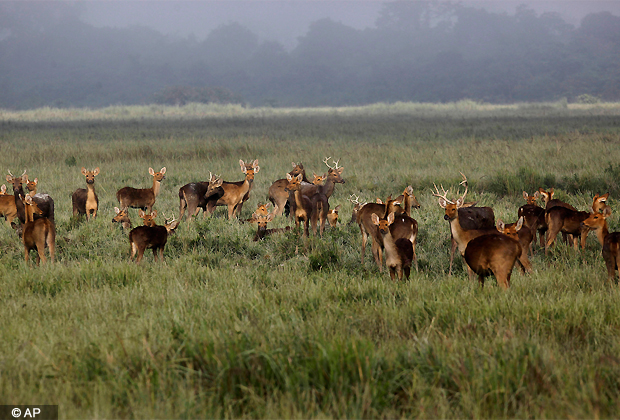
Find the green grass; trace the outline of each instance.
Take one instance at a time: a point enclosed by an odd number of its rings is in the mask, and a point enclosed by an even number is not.
[[[338,109],[249,109],[238,107],[128,107],[99,110],[41,110],[0,113],[1,168],[38,177],[40,189],[56,199],[57,263],[43,267],[24,264],[22,245],[8,225],[0,225],[0,331],[0,393],[4,404],[58,403],[62,418],[323,418],[328,417],[519,418],[616,417],[620,394],[620,289],[608,284],[599,244],[592,235],[585,251],[576,253],[560,244],[548,258],[538,250],[532,260],[534,272],[526,277],[515,269],[510,290],[504,293],[491,277],[483,289],[468,279],[459,257],[453,277],[448,276],[449,229],[431,189],[434,182],[455,189],[462,170],[470,179],[469,199],[494,207],[497,218],[515,222],[522,191],[555,186],[558,196],[581,209],[589,207],[593,194],[610,191],[612,211],[618,212],[620,153],[619,107],[613,104],[586,107],[558,104],[499,106],[463,102],[455,104],[400,104]],[[168,168],[155,209],[178,216],[178,188],[188,182],[206,180],[210,171],[230,180],[241,180],[238,161],[258,159],[261,167],[242,217],[247,219],[258,203],[265,202],[269,185],[290,170],[291,162],[302,161],[310,174],[325,172],[324,156],[340,159],[346,184],[337,186],[329,205],[341,204],[341,224],[321,238],[302,239],[296,231],[252,242],[256,226],[227,221],[223,207],[211,218],[181,225],[165,249],[166,262],[155,264],[149,251],[140,267],[130,262],[127,235],[111,224],[116,190],[124,186],[150,187],[148,168]],[[393,282],[369,259],[361,266],[359,228],[347,225],[352,205],[347,199],[353,193],[368,201],[398,193],[411,184],[422,207],[412,212],[420,227],[417,249],[421,269],[406,282]],[[100,202],[99,218],[91,222],[71,219],[71,192],[86,185],[80,167],[102,168],[95,183]],[[616,215],[610,219],[611,231],[619,229]],[[289,223],[280,217],[270,225],[285,226]],[[137,210],[131,212],[133,223],[138,224]]]

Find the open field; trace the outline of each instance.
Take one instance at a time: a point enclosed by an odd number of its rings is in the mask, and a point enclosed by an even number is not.
[[[284,418],[332,417],[515,418],[617,418],[620,399],[620,287],[608,284],[598,241],[590,234],[587,250],[576,253],[560,244],[548,258],[537,247],[531,276],[514,269],[511,288],[504,293],[490,277],[483,289],[469,279],[458,256],[454,276],[448,276],[449,229],[431,189],[434,182],[454,189],[463,171],[470,181],[469,199],[494,208],[497,219],[515,222],[522,191],[555,186],[557,197],[585,210],[596,193],[611,192],[610,231],[618,230],[620,183],[620,105],[580,106],[552,104],[497,107],[471,103],[442,105],[395,104],[348,109],[292,110],[189,106],[185,108],[141,107],[109,110],[42,110],[19,113],[0,111],[0,169],[39,178],[39,191],[50,193],[56,202],[57,263],[43,267],[24,264],[22,244],[8,225],[0,225],[0,331],[0,392],[3,404],[58,404],[62,418],[196,418],[203,417]],[[252,243],[255,226],[228,221],[221,206],[212,218],[181,224],[165,249],[166,262],[155,264],[149,251],[139,267],[130,262],[127,235],[111,223],[117,188],[152,186],[148,168],[168,168],[155,209],[178,216],[178,187],[217,172],[230,182],[244,178],[237,161],[259,159],[260,170],[242,216],[247,219],[258,203],[265,202],[269,185],[291,169],[291,161],[302,161],[309,174],[325,172],[324,156],[339,158],[346,184],[337,186],[329,205],[342,204],[341,225],[319,238],[302,239],[296,231]],[[360,229],[349,224],[352,193],[368,201],[400,192],[411,184],[422,207],[411,212],[421,227],[416,248],[421,269],[406,282],[392,282],[369,258],[360,266]],[[86,186],[80,167],[101,169],[95,184],[99,199],[99,217],[91,223],[71,219],[71,193]],[[131,210],[133,226],[138,225],[137,210]],[[280,217],[270,227],[289,224]]]

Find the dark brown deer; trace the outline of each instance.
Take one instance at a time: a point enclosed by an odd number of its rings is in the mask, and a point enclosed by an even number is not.
[[[332,157],[326,157],[323,161],[328,168],[326,176],[321,177],[323,184],[316,184],[314,183],[306,185],[302,183],[302,194],[311,197],[316,193],[320,193],[324,195],[329,199],[333,193],[335,188],[335,184],[339,183],[344,184],[345,180],[342,178],[343,168],[338,166],[339,160],[337,161],[332,160],[334,166],[329,165],[328,161]],[[314,175],[314,179],[316,180],[318,176]]]
[[[386,265],[389,270],[391,279],[395,281],[395,276],[398,275],[398,279],[402,280],[404,276],[409,279],[412,262],[415,258],[414,244],[408,239],[404,238],[394,238],[394,226],[395,216],[394,212],[390,212],[386,217],[379,218],[378,214],[372,213],[371,215],[372,221],[381,237],[385,251],[386,257]]]
[[[214,204],[208,203],[208,209],[214,209],[215,206],[228,206],[228,217],[230,221],[235,216],[239,217],[243,204],[249,197],[249,193],[253,184],[255,174],[259,172],[258,160],[257,159],[251,163],[246,164],[242,159],[239,162],[242,172],[246,175],[244,181],[230,182],[222,181],[218,188],[222,187],[223,193],[219,199]]]
[[[383,239],[372,219],[372,214],[376,214],[379,218],[385,218],[388,214],[393,212],[398,215],[402,214],[403,210],[400,206],[401,202],[398,200],[392,200],[390,195],[385,204],[372,203],[368,203],[362,206],[356,215],[357,222],[361,232],[362,236],[361,263],[363,266],[364,262],[365,249],[369,236],[372,240],[371,249],[375,261],[381,273],[383,266]]]
[[[9,170],[9,175],[5,176],[8,183],[12,184],[14,196],[13,197],[13,201],[16,211],[16,215],[19,220],[23,225],[25,222],[25,217],[24,202],[23,202],[25,195],[23,188],[23,183],[28,181],[27,180],[26,170],[24,170],[23,174],[19,177],[14,176]]]
[[[258,209],[257,212],[253,213],[252,218],[248,220],[252,223],[257,223],[258,228],[253,240],[254,241],[262,240],[266,236],[291,230],[291,227],[289,226],[282,228],[272,228],[268,229],[267,224],[272,221],[275,215],[271,213],[263,214],[258,214]]]
[[[132,226],[131,221],[128,214],[128,210],[122,210],[117,207],[114,207],[115,213],[115,215],[112,220],[112,223],[118,223],[122,226],[123,230],[127,231],[132,229]]]
[[[502,220],[497,220],[497,230],[502,233],[518,241],[522,251],[519,256],[518,261],[525,272],[530,273],[532,270],[532,266],[528,256],[528,250],[530,249],[533,238],[532,231],[524,225],[523,218],[519,218],[517,222],[509,224],[505,224]]]
[[[132,261],[137,253],[136,263],[140,263],[146,249],[153,249],[154,261],[158,261],[158,252],[159,258],[163,263],[164,258],[163,253],[169,235],[178,227],[179,221],[173,219],[162,226],[158,225],[150,226],[140,226],[135,228],[130,231],[129,235],[131,258]]]
[[[29,254],[31,250],[36,250],[38,254],[37,257],[37,266],[41,261],[45,264],[47,260],[44,251],[47,246],[52,264],[55,260],[55,239],[56,233],[54,223],[47,218],[40,218],[35,220],[34,215],[36,213],[41,214],[42,212],[29,194],[24,197],[25,223],[22,229],[22,238],[24,246],[25,256],[25,261],[28,262],[29,258]]]
[[[533,195],[529,195],[526,191],[523,191],[523,196],[527,203],[518,209],[518,218],[524,217],[524,225],[529,228],[533,236],[533,243],[537,232],[539,236],[540,247],[544,247],[544,236],[548,229],[545,219],[545,209],[537,205],[536,201],[541,195],[537,190]]]
[[[288,183],[286,189],[290,192],[290,196],[289,200],[295,203],[293,216],[294,216],[297,229],[302,221],[304,224],[304,236],[309,236],[309,225],[312,224],[313,235],[316,235],[317,223],[320,223],[320,236],[324,232],[329,206],[327,198],[324,194],[316,193],[311,197],[304,195],[301,191],[302,187],[301,183],[303,178],[301,174],[294,176],[287,174]]]
[[[96,218],[98,207],[98,197],[95,191],[95,178],[100,172],[99,166],[92,171],[88,171],[85,167],[81,167],[81,173],[86,177],[87,189],[80,188],[75,191],[72,196],[73,214],[74,217],[78,215],[86,215],[87,219]]]
[[[289,193],[286,189],[288,182],[286,178],[275,180],[268,190],[268,199],[274,206],[274,215],[277,216],[282,215],[289,206],[288,203]],[[302,163],[298,163],[292,162],[293,170],[287,174],[295,176],[302,174],[302,182],[309,184],[310,182],[306,177],[305,170]]]
[[[351,201],[353,205],[351,217],[350,221],[348,222],[349,226],[351,224],[357,223],[357,215],[360,209],[366,204],[368,204],[366,202],[362,203],[359,200],[359,196],[352,194],[349,199],[349,201]]]
[[[224,190],[220,186],[211,185],[211,181],[218,182],[219,177],[210,173],[209,181],[189,183],[179,189],[180,211],[179,219],[181,220],[187,209],[187,220],[191,220],[192,217],[196,217],[201,209],[203,210],[203,219],[214,209],[217,201],[224,194]]]
[[[591,212],[598,213],[602,209],[606,208],[605,200],[600,200],[601,197],[597,194],[593,200],[593,204],[590,212],[573,210],[567,207],[559,206],[552,207],[546,211],[545,220],[548,226],[548,237],[545,246],[545,253],[548,254],[550,246],[554,244],[557,235],[561,232],[568,235],[572,235],[573,241],[574,249],[578,250],[580,241],[582,249],[585,249],[587,236],[590,230],[588,226],[581,223],[589,217]]]
[[[602,246],[602,254],[605,261],[608,274],[607,279],[609,283],[613,282],[617,284],[616,275],[620,262],[620,232],[616,232],[610,233],[608,227],[606,220],[611,214],[611,207],[606,207],[602,213],[593,211],[587,219],[583,221],[583,224],[592,230],[596,231],[597,237]]]
[[[138,208],[146,211],[150,213],[160,191],[161,185],[161,181],[165,179],[166,167],[163,167],[159,172],[155,172],[153,168],[149,168],[149,173],[153,178],[153,186],[150,188],[142,189],[138,189],[131,187],[123,187],[117,191],[116,196],[121,208],[125,210],[129,208]]]
[[[503,289],[508,289],[510,285],[510,279],[514,265],[522,251],[518,241],[506,235],[497,232],[479,236],[472,239],[468,242],[464,254],[464,258],[469,268],[478,275],[480,285],[484,287],[484,278],[492,274],[495,276],[498,283]]]

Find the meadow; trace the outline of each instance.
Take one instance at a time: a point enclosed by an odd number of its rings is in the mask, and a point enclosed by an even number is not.
[[[548,257],[536,246],[531,275],[514,270],[510,290],[502,291],[491,276],[483,289],[468,277],[459,256],[452,276],[448,275],[450,231],[432,191],[433,182],[455,191],[463,171],[470,181],[468,199],[494,208],[496,217],[512,223],[523,200],[521,193],[555,186],[556,196],[585,211],[596,193],[610,192],[610,231],[617,230],[620,192],[620,104],[576,105],[561,103],[496,106],[466,101],[452,104],[380,104],[364,107],[305,109],[244,108],[239,106],[115,107],[98,110],[43,109],[23,112],[0,111],[0,169],[39,178],[39,191],[51,194],[56,204],[57,262],[39,267],[24,262],[23,245],[7,224],[0,225],[0,393],[2,404],[57,404],[63,418],[616,418],[620,399],[620,291],[617,284],[608,284],[598,241],[590,234],[586,250],[576,252],[560,243]],[[207,180],[211,171],[232,182],[244,178],[237,161],[258,159],[261,168],[241,217],[246,220],[267,195],[268,186],[291,169],[291,162],[302,162],[309,174],[327,172],[322,160],[328,155],[339,161],[346,184],[337,185],[329,205],[341,205],[339,226],[318,237],[303,238],[295,231],[252,242],[256,225],[227,220],[223,206],[211,218],[183,221],[165,248],[165,263],[155,263],[149,251],[140,265],[130,262],[127,235],[112,221],[118,188],[152,186],[148,168],[168,168],[154,209],[179,217],[178,188],[189,182]],[[352,193],[367,201],[400,193],[411,184],[422,208],[411,212],[419,224],[417,250],[420,268],[408,281],[394,282],[369,259],[360,265],[361,238],[357,225],[349,225]],[[72,218],[71,193],[86,186],[80,167],[101,168],[95,184],[100,212],[94,221]],[[270,228],[290,225],[284,217],[272,221]],[[136,210],[131,210],[133,226],[140,225]]]

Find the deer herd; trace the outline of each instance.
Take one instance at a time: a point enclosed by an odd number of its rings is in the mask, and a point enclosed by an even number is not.
[[[581,211],[553,197],[555,191],[541,188],[533,194],[523,193],[526,204],[518,209],[516,223],[507,224],[496,219],[492,208],[475,206],[476,202],[464,202],[468,189],[467,178],[462,173],[464,194],[457,193],[457,198],[448,198],[449,191],[434,185],[433,195],[437,197],[439,206],[445,210],[444,219],[448,221],[451,238],[449,274],[452,273],[453,257],[457,248],[465,261],[470,278],[477,274],[481,286],[487,276],[493,274],[501,288],[508,289],[513,268],[516,263],[525,274],[533,270],[530,258],[538,233],[540,246],[548,254],[559,233],[576,248],[585,248],[587,234],[594,230],[600,243],[610,282],[614,280],[620,257],[620,232],[609,233],[606,219],[612,214],[607,202],[609,194],[595,195],[589,211]],[[259,173],[258,159],[248,164],[241,159],[239,163],[244,180],[229,182],[211,173],[209,181],[189,183],[179,188],[179,220],[167,218],[163,226],[155,223],[157,211],[153,209],[166,173],[165,166],[158,172],[149,167],[153,182],[151,188],[140,189],[127,186],[118,190],[116,196],[118,202],[112,222],[119,223],[128,233],[131,259],[140,262],[146,249],[152,249],[155,260],[163,260],[163,252],[169,236],[178,226],[184,215],[189,222],[203,209],[203,218],[212,215],[218,206],[227,206],[228,219],[240,218],[243,205],[251,193],[255,175]],[[267,225],[276,217],[286,214],[293,220],[297,229],[303,224],[303,236],[318,235],[322,236],[327,226],[337,227],[339,204],[330,210],[329,200],[338,184],[345,184],[338,161],[324,158],[328,173],[308,179],[302,163],[293,163],[293,168],[284,178],[274,181],[267,192],[270,203],[260,204],[247,221],[258,225],[254,241],[263,240],[266,236],[291,230],[291,227],[267,229]],[[353,204],[350,224],[358,224],[361,234],[361,262],[363,266],[366,246],[370,238],[372,255],[381,272],[384,261],[392,279],[409,278],[412,265],[418,270],[416,251],[418,223],[411,215],[411,209],[421,207],[410,185],[397,197],[361,204],[357,195],[348,198]],[[13,188],[13,195],[7,194],[5,184],[0,188],[0,215],[16,230],[24,245],[24,255],[27,262],[31,250],[37,251],[37,263],[47,261],[44,250],[48,248],[51,261],[55,260],[55,245],[54,200],[47,194],[37,193],[38,178],[30,181],[25,171],[18,177],[9,172],[5,179]],[[99,200],[95,190],[95,178],[100,172],[99,167],[91,171],[81,168],[88,188],[79,188],[72,195],[73,217],[85,216],[88,221],[97,217]],[[129,208],[137,209],[143,224],[132,229]],[[541,198],[544,208],[535,204]]]

